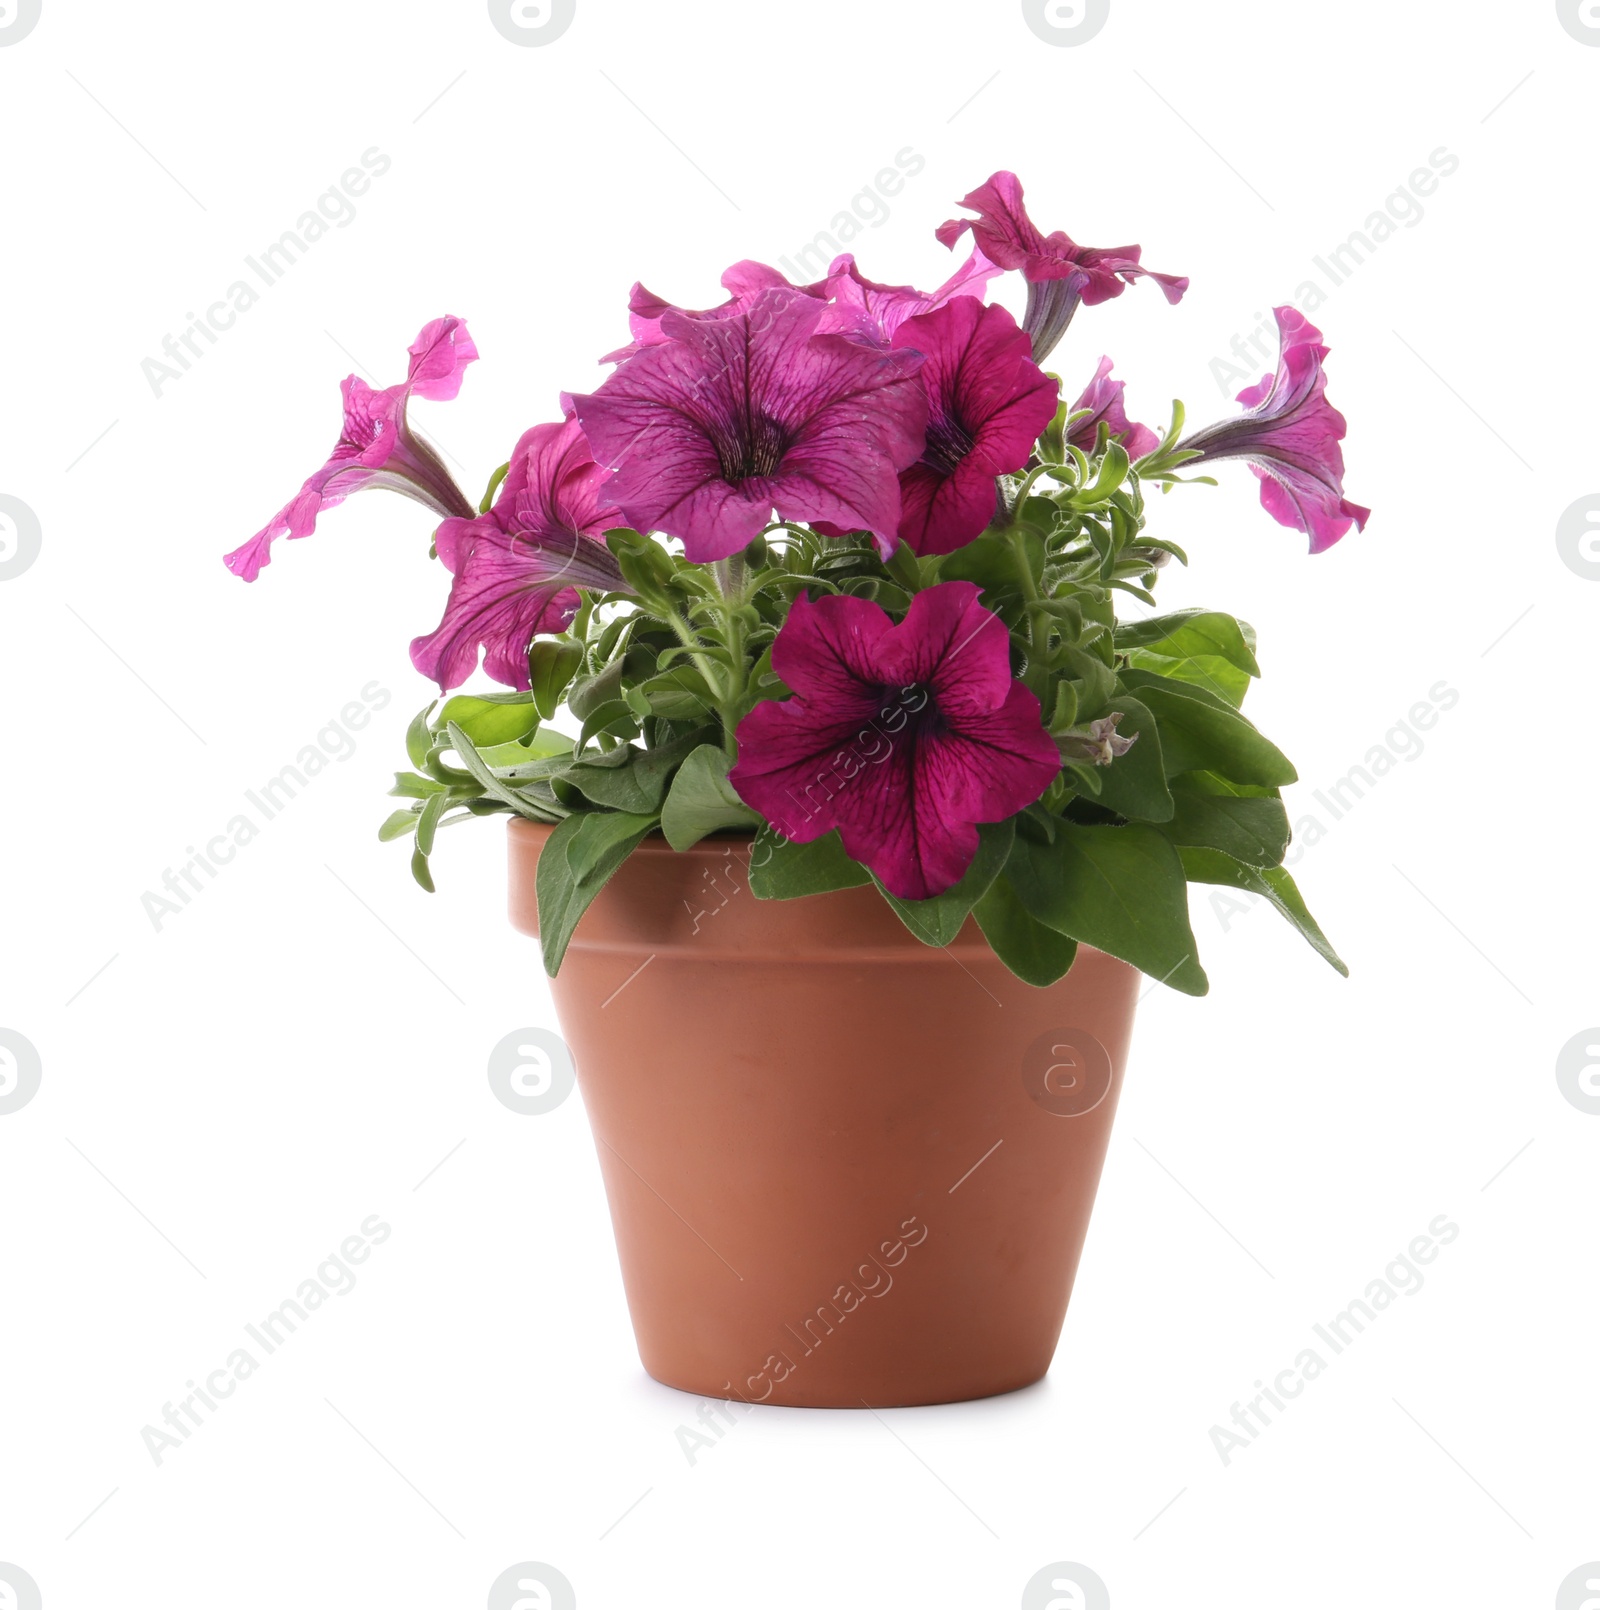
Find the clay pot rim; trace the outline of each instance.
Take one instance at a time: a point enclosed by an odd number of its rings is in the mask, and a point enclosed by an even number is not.
[[[642,853],[655,854],[692,855],[705,846],[720,843],[726,845],[753,844],[757,831],[732,829],[718,831],[708,835],[685,851],[674,850],[658,826],[653,828],[630,853],[630,857]],[[512,816],[509,820],[511,832],[532,831],[545,834],[552,833],[559,824],[541,822],[519,816]]]

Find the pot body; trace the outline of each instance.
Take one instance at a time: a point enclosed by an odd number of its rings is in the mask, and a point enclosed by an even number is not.
[[[640,1358],[655,1380],[703,1396],[811,1407],[903,1406],[978,1398],[1030,1385],[1048,1370],[1064,1318],[1106,1152],[1127,1053],[1140,976],[1130,965],[1084,946],[1067,977],[1043,990],[1021,983],[992,954],[974,922],[944,951],[917,942],[871,886],[787,901],[757,901],[747,885],[751,839],[717,836],[680,855],[654,837],[630,856],[583,916],[552,991],[598,1147]],[[518,818],[510,822],[510,914],[517,929],[536,935],[535,866],[550,829]]]

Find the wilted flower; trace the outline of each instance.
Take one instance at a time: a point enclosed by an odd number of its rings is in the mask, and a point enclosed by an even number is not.
[[[1114,712],[1091,723],[1086,728],[1075,728],[1055,735],[1055,742],[1063,759],[1100,766],[1109,765],[1115,759],[1127,753],[1137,740],[1138,734],[1128,737],[1119,734],[1116,727],[1124,717],[1122,712]]]
[[[1205,427],[1177,444],[1201,455],[1194,463],[1231,458],[1247,460],[1261,482],[1261,504],[1280,524],[1308,533],[1312,553],[1324,551],[1345,534],[1352,524],[1363,529],[1371,511],[1344,499],[1342,442],[1347,422],[1325,397],[1326,376],[1322,360],[1329,354],[1318,331],[1291,305],[1274,309],[1280,335],[1280,357],[1276,373],[1237,395],[1247,411],[1238,418]]]
[[[462,319],[447,316],[427,324],[411,347],[407,382],[378,392],[352,374],[343,382],[344,422],[341,434],[326,463],[304,483],[299,493],[247,542],[224,558],[230,571],[250,582],[270,560],[270,547],[279,537],[302,538],[314,531],[319,514],[364,487],[384,488],[405,494],[442,516],[471,516],[473,509],[432,447],[415,434],[408,424],[407,409],[412,396],[433,400],[451,400],[458,394],[465,368],[479,355]]]
[[[1127,284],[1142,276],[1156,280],[1170,304],[1179,301],[1189,285],[1189,279],[1156,273],[1140,266],[1141,247],[1098,248],[1080,247],[1060,230],[1045,236],[1030,219],[1024,207],[1022,187],[1013,172],[1000,171],[964,198],[961,205],[979,214],[976,219],[953,219],[938,227],[937,238],[949,248],[970,228],[978,247],[988,259],[1006,269],[1020,270],[1030,286],[1023,325],[1033,339],[1033,358],[1042,363],[1065,332],[1080,302],[1095,305],[1120,295]]]
[[[442,621],[433,632],[412,641],[413,665],[447,691],[465,681],[476,667],[481,644],[487,673],[505,685],[525,690],[529,685],[528,649],[537,634],[563,631],[578,605],[577,586],[602,591],[628,591],[618,563],[598,534],[624,522],[604,496],[605,473],[593,461],[579,425],[571,422],[534,427],[519,440],[497,500],[486,515],[445,520],[435,537],[439,556],[455,576]]]
[[[922,357],[911,351],[878,351],[841,334],[817,334],[822,302],[800,291],[773,288],[723,318],[697,318],[670,311],[660,319],[666,341],[634,354],[593,394],[571,399],[597,457],[617,473],[607,490],[639,530],[657,529],[682,539],[688,559],[707,563],[736,553],[762,530],[773,515],[872,532],[885,554],[893,551],[900,517],[899,473],[923,451],[927,407],[917,373]]]
[[[1012,675],[1007,627],[979,603],[977,586],[954,580],[919,592],[898,626],[877,604],[853,596],[798,597],[774,644],[772,666],[795,696],[758,704],[738,727],[739,760],[729,777],[740,796],[791,841],[808,842],[837,827],[846,852],[872,870],[892,895],[919,900],[942,893],[962,877],[978,850],[977,823],[1001,821],[1038,799],[1060,771],[1060,755],[1042,724],[1037,697]]]

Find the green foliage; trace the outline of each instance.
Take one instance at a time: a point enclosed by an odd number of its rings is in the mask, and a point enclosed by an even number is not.
[[[929,901],[901,901],[878,889],[908,928],[928,945],[949,946],[972,916],[1000,960],[1029,985],[1046,986],[1071,968],[1079,943],[1097,946],[1190,995],[1207,990],[1187,912],[1188,883],[1220,883],[1268,898],[1339,971],[1344,969],[1282,867],[1290,833],[1279,791],[1296,780],[1293,765],[1239,710],[1260,669],[1252,627],[1219,610],[1152,611],[1159,572],[1183,550],[1147,529],[1146,491],[1180,481],[1182,407],[1159,448],[1136,463],[1103,430],[1092,453],[1070,444],[1064,406],[1042,438],[1031,470],[999,481],[1000,505],[990,529],[952,554],[920,558],[903,546],[885,562],[865,532],[833,540],[779,521],[735,558],[695,566],[649,535],[623,528],[605,534],[628,592],[584,594],[569,630],[530,644],[527,692],[456,695],[418,713],[405,734],[410,770],[397,774],[393,794],[403,803],[379,829],[383,840],[411,839],[413,874],[427,890],[438,831],[478,815],[516,815],[554,828],[539,865],[538,892],[546,966],[554,973],[583,911],[627,855],[653,831],[680,853],[714,832],[751,832],[750,889],[760,899],[800,898],[874,883],[832,831],[805,845],[785,840],[743,803],[729,780],[739,723],[759,701],[789,696],[773,667],[772,646],[796,597],[843,594],[871,599],[898,618],[921,589],[949,580],[969,580],[1010,631],[1014,671],[1034,694],[1062,754],[1061,772],[1039,801],[1010,821],[982,826],[977,857],[958,885]],[[1118,619],[1119,594],[1140,601],[1139,619]]]

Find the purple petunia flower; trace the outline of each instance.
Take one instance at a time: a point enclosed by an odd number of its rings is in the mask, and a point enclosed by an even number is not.
[[[1022,469],[1038,437],[1055,415],[1058,384],[1031,360],[1029,339],[1006,310],[962,295],[934,312],[907,319],[894,334],[894,346],[924,353],[921,379],[930,405],[925,447],[918,461],[900,474],[902,506],[899,535],[919,555],[948,553],[974,539],[989,525],[996,512],[996,477]]]
[[[1042,363],[1064,334],[1080,302],[1093,306],[1117,296],[1138,277],[1150,277],[1160,285],[1169,303],[1177,303],[1188,288],[1189,279],[1156,273],[1140,266],[1140,246],[1099,249],[1078,246],[1060,230],[1045,236],[1033,223],[1024,208],[1022,187],[1013,172],[1000,171],[964,198],[961,205],[979,214],[977,219],[953,219],[938,227],[937,238],[950,249],[969,228],[985,257],[1007,269],[1021,270],[1030,287],[1023,325],[1033,339],[1033,357]]]
[[[1060,754],[1043,726],[1037,697],[1012,675],[1007,627],[979,603],[977,586],[954,580],[917,593],[904,620],[896,625],[877,604],[852,596],[798,597],[773,647],[773,667],[795,696],[758,704],[738,727],[739,760],[729,775],[736,792],[787,838],[804,844],[838,827],[844,848],[900,899],[925,899],[944,892],[961,878],[977,853],[977,824],[1003,820],[1037,800],[1061,769]]]
[[[1110,379],[1114,361],[1108,356],[1103,356],[1094,377],[1070,410],[1073,415],[1087,409],[1090,414],[1072,426],[1066,440],[1086,452],[1091,452],[1096,444],[1099,425],[1104,421],[1111,437],[1120,441],[1133,461],[1155,450],[1162,439],[1149,427],[1129,420],[1124,407],[1125,382]]]
[[[363,487],[386,488],[407,495],[443,516],[470,516],[473,510],[433,448],[411,431],[406,414],[411,397],[449,401],[458,394],[466,366],[477,358],[478,352],[462,320],[449,316],[429,322],[411,346],[407,382],[378,392],[352,374],[342,383],[344,422],[341,435],[326,463],[304,483],[299,493],[250,540],[224,558],[230,571],[251,582],[270,561],[270,547],[279,537],[302,538],[314,531],[319,514]]]
[[[860,273],[853,255],[846,253],[834,260],[824,285],[830,301],[819,328],[850,334],[878,345],[889,345],[900,326],[909,318],[935,311],[957,298],[975,299],[982,304],[990,281],[1003,271],[975,248],[965,263],[945,283],[929,294],[908,286],[890,286],[870,280]]]
[[[1237,395],[1247,411],[1238,418],[1205,427],[1177,444],[1202,456],[1193,463],[1230,458],[1246,459],[1261,482],[1261,504],[1280,524],[1308,533],[1313,554],[1329,548],[1354,525],[1363,530],[1371,511],[1344,499],[1342,441],[1347,421],[1326,398],[1325,348],[1319,331],[1291,305],[1274,309],[1280,335],[1278,371]]]
[[[840,334],[816,334],[823,303],[801,291],[772,288],[723,318],[703,319],[667,311],[660,320],[665,342],[634,354],[594,393],[572,399],[597,459],[617,473],[608,490],[636,528],[660,530],[682,539],[688,559],[704,563],[737,553],[777,515],[872,532],[885,554],[892,553],[901,512],[898,476],[923,450],[927,410],[914,351],[878,351]]]
[[[481,644],[487,673],[500,683],[523,690],[529,687],[528,649],[536,634],[564,630],[576,611],[579,586],[601,591],[628,591],[620,567],[598,533],[625,522],[605,498],[605,473],[593,460],[579,425],[571,421],[534,427],[519,440],[497,499],[488,514],[445,520],[435,537],[439,555],[455,578],[440,626],[411,644],[412,663],[447,691],[465,681],[476,667]]]

